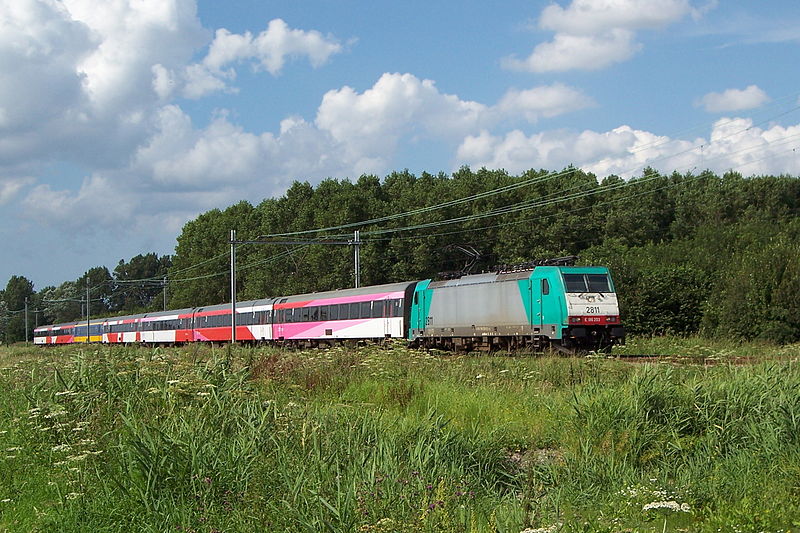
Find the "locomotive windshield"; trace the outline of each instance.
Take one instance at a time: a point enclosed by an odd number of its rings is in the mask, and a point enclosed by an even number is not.
[[[567,293],[600,292],[600,293],[611,292],[609,280],[607,274],[563,274]]]

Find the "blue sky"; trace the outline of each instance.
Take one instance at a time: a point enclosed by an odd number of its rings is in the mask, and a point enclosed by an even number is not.
[[[462,166],[502,168],[516,174],[530,168],[559,169],[571,164],[596,173],[635,176],[647,165],[666,171],[737,170],[743,174],[800,173],[800,68],[800,12],[795,1],[625,0],[358,2],[352,0],[264,1],[154,0],[0,0],[0,225],[3,245],[0,284],[14,274],[29,277],[37,289],[74,279],[93,266],[109,266],[143,252],[171,253],[183,224],[205,210],[282,194],[294,179],[316,183],[327,177],[355,179],[364,172],[383,176],[394,170],[449,172]]]

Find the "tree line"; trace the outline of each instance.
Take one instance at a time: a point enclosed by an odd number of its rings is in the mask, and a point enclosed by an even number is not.
[[[746,340],[759,339],[782,343],[800,341],[800,240],[800,178],[789,176],[744,177],[737,173],[663,174],[651,169],[628,181],[614,175],[601,179],[573,167],[557,173],[537,169],[513,176],[501,170],[463,168],[451,174],[394,172],[382,179],[367,175],[355,181],[328,179],[316,186],[296,181],[282,197],[265,199],[256,206],[244,200],[225,209],[205,212],[184,226],[172,257],[157,258],[169,263],[159,273],[130,279],[159,276],[167,271],[169,306],[174,309],[229,301],[229,234],[234,228],[240,240],[268,240],[271,244],[237,246],[237,298],[241,300],[353,287],[353,251],[351,246],[333,246],[300,241],[352,239],[353,223],[383,219],[358,226],[364,243],[361,247],[361,281],[363,285],[436,277],[454,271],[478,272],[540,258],[578,255],[580,264],[606,265],[612,269],[627,329],[635,334],[700,334]],[[135,302],[141,309],[155,306],[156,286]],[[128,311],[109,296],[107,312]],[[322,233],[302,233],[312,229],[348,226]],[[91,284],[108,274],[96,269]],[[120,288],[109,282],[110,295]],[[9,310],[16,307],[4,297]]]

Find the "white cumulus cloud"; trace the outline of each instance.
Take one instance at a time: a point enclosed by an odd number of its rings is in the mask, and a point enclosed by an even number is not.
[[[319,129],[326,132],[345,149],[348,158],[358,172],[376,172],[386,168],[392,154],[401,139],[436,139],[455,142],[471,133],[495,126],[505,121],[523,120],[530,123],[594,105],[591,99],[578,90],[562,84],[537,87],[521,91],[513,89],[508,91],[497,104],[491,105],[461,99],[457,96],[440,92],[432,80],[422,80],[411,74],[386,73],[369,89],[360,94],[348,86],[325,93],[314,123]]]
[[[0,205],[7,204],[13,200],[23,188],[34,183],[35,179],[31,177],[24,177],[22,178],[11,178],[1,181],[0,182]]]
[[[249,62],[253,68],[277,75],[292,58],[306,58],[315,68],[343,49],[336,39],[316,31],[293,29],[280,19],[272,20],[262,33],[235,35],[222,29],[214,33],[201,26],[195,0],[0,0],[0,68],[9,75],[0,77],[0,205],[22,198],[25,216],[63,228],[85,226],[87,221],[134,220],[142,212],[162,207],[164,216],[180,211],[184,217],[210,206],[213,199],[237,199],[236,186],[255,183],[259,177],[280,181],[277,176],[302,176],[306,169],[342,171],[336,164],[315,164],[312,154],[304,161],[291,151],[317,144],[321,155],[316,160],[330,162],[331,139],[311,125],[299,125],[277,135],[244,132],[221,113],[210,125],[199,131],[172,99],[177,96],[199,97],[217,91],[236,91],[228,85],[236,76],[236,66]],[[174,203],[161,204],[147,187],[176,188],[177,183],[187,188]],[[69,178],[44,178],[62,166],[67,166]],[[79,168],[87,174],[82,184],[70,184]],[[264,177],[263,162],[274,164],[275,172]],[[210,183],[222,184],[220,193],[209,193]],[[205,49],[204,59],[194,64],[193,58]],[[272,187],[263,192],[264,196],[281,191]]]
[[[343,47],[334,36],[326,36],[315,30],[303,30],[290,28],[286,22],[281,19],[274,19],[268,23],[267,29],[255,36],[250,32],[235,34],[224,28],[218,30],[206,56],[201,62],[187,66],[182,72],[169,74],[170,79],[183,81],[182,95],[195,99],[220,90],[233,90],[228,87],[228,82],[236,78],[236,65],[249,61],[255,70],[265,70],[274,76],[278,76],[289,59],[305,57],[315,69],[327,63],[332,55],[342,52]],[[160,84],[160,79],[164,77],[164,72],[156,72],[155,84]],[[172,90],[178,87],[172,86]]]
[[[755,85],[751,85],[742,90],[738,89],[728,89],[720,93],[712,92],[705,95],[700,99],[699,103],[707,112],[714,113],[738,111],[756,108],[770,101],[767,93]]]
[[[800,125],[788,127],[774,125],[767,129],[754,127],[752,120],[740,118],[718,120],[713,126],[708,138],[675,139],[623,125],[607,132],[584,131],[580,132],[556,130],[527,135],[517,129],[498,136],[485,131],[466,137],[457,150],[457,163],[492,168],[503,168],[512,173],[521,172],[531,168],[562,168],[568,165],[574,165],[601,176],[615,174],[627,177],[638,175],[644,167],[650,166],[666,172],[710,169],[720,173],[733,169],[745,175],[793,173],[800,172],[800,160],[792,150],[800,136]]]
[[[703,10],[693,7],[688,0],[573,0],[566,8],[554,2],[543,9],[539,18],[540,29],[556,32],[552,41],[541,43],[524,59],[513,57],[505,58],[502,63],[507,69],[535,72],[563,71],[576,69],[587,70],[597,70],[628,59],[641,49],[641,44],[636,42],[635,35],[638,30],[661,28],[680,20],[688,15],[699,16]]]

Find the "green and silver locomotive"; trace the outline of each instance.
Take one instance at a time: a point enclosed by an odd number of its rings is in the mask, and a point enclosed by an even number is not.
[[[471,275],[444,281],[422,281],[417,283],[413,295],[408,338],[416,345],[446,349],[481,350],[540,350],[548,348],[569,352],[605,349],[624,340],[624,329],[621,325],[617,297],[609,271],[604,267],[536,266],[530,269]]]

